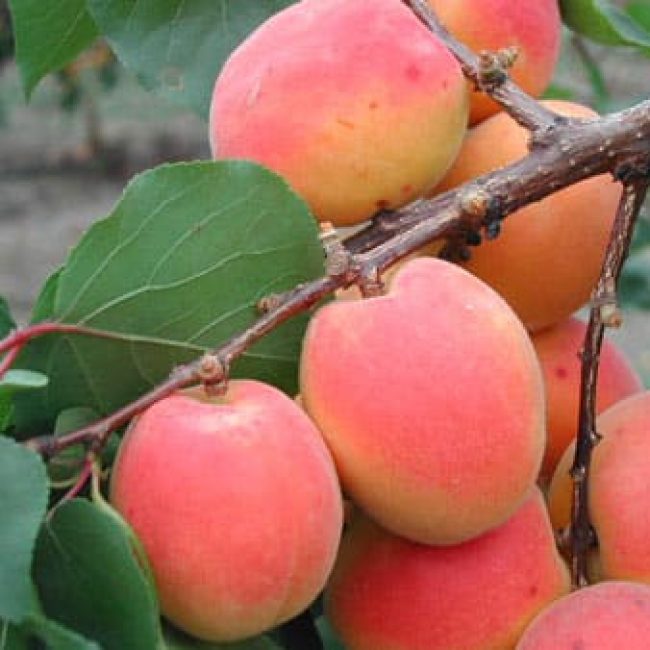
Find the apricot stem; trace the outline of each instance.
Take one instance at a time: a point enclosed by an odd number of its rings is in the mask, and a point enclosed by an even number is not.
[[[600,439],[596,426],[596,397],[599,362],[605,327],[617,325],[621,320],[607,318],[603,307],[612,304],[622,268],[628,253],[635,224],[650,184],[650,167],[646,162],[636,168],[636,174],[627,173],[628,177],[617,212],[599,281],[594,291],[589,321],[581,354],[581,380],[577,443],[571,474],[574,483],[570,537],[571,569],[573,586],[577,588],[589,584],[588,565],[588,552],[595,542],[595,534],[591,526],[588,508],[588,493],[592,451]]]
[[[435,13],[426,0],[408,0],[408,4],[421,21],[445,44],[458,61],[465,76],[500,105],[514,119],[522,126],[532,131],[552,129],[557,120],[557,115],[527,94],[509,78],[506,71],[511,58],[499,53],[483,53],[479,56],[454,38],[450,34],[438,20]],[[484,63],[489,60],[488,68]]]

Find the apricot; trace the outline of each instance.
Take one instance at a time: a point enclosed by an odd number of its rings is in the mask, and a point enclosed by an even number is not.
[[[341,496],[332,459],[316,427],[295,403],[274,388],[255,381],[232,381],[224,397],[207,399],[200,389],[162,399],[133,422],[123,441],[112,473],[111,500],[140,538],[152,568],[163,614],[175,625],[193,635],[207,640],[228,641],[248,637],[280,624],[306,608],[323,587],[333,565],[342,527]]]
[[[650,518],[648,512],[650,497],[650,392],[645,391],[628,397],[607,409],[597,418],[597,431],[604,436],[593,452],[589,490],[589,515],[598,539],[598,559],[602,578],[650,582]],[[559,529],[569,524],[572,488],[568,473],[574,454],[573,444],[564,454],[553,477],[549,494],[549,505],[554,526]]]
[[[303,0],[272,16],[232,53],[215,84],[210,115],[210,137],[214,157],[244,158],[256,161],[280,173],[307,202],[317,218],[339,225],[359,223],[381,209],[398,207],[421,195],[439,181],[456,156],[467,126],[468,92],[460,67],[444,45],[435,38],[403,3],[395,0]]]
[[[515,2],[508,0],[427,0],[442,22],[453,35],[477,54],[484,50],[495,52],[504,48],[516,47],[518,52],[514,66],[508,71],[514,81],[528,93],[536,97],[541,95],[551,80],[559,57],[561,41],[561,23],[557,0],[537,0],[533,2]],[[484,93],[477,91],[471,95],[470,114],[470,123],[474,125],[500,110],[499,106]]]
[[[547,403],[547,444],[541,471],[542,480],[549,480],[563,452],[575,437],[578,424],[581,364],[578,355],[583,343],[587,327],[585,323],[575,318],[571,318],[553,327],[539,332],[531,338],[538,356],[544,377]],[[610,340],[604,339],[601,351],[598,377],[596,409],[598,413],[631,394],[642,390],[641,379],[621,350]]]
[[[513,516],[501,526],[473,540],[452,547],[437,547],[413,543],[388,533],[366,519],[357,520],[343,539],[339,556],[326,593],[326,612],[348,650],[502,650],[512,648],[528,623],[549,603],[569,591],[569,578],[566,568],[558,554],[541,494],[535,489]]]
[[[536,478],[545,444],[543,382],[532,344],[523,327],[507,304],[489,287],[456,265],[428,257],[409,261],[394,277],[388,294],[359,301],[337,301],[320,308],[310,321],[304,340],[301,361],[301,391],[304,406],[320,428],[332,452],[345,493],[373,519],[396,534],[424,543],[451,544],[474,537],[504,522],[522,502]]]
[[[536,618],[521,638],[515,650],[647,650],[650,636],[650,588],[645,585],[619,581],[596,584],[583,588],[554,602]]]
[[[620,185],[607,176],[603,175],[583,181],[519,210],[504,221],[501,235],[496,240],[485,243],[472,251],[472,257],[465,267],[496,289],[513,308],[530,331],[536,331],[565,319],[587,302],[598,277],[621,192]],[[470,130],[456,162],[436,191],[455,187],[483,174],[514,162],[527,154],[528,132],[501,112]],[[543,103],[563,115],[586,118],[596,115],[589,108],[567,102],[549,101]]]

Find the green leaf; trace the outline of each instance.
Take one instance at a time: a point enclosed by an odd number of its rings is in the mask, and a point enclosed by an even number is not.
[[[192,360],[250,326],[259,316],[255,306],[262,296],[283,291],[323,274],[323,255],[316,224],[305,205],[280,177],[259,166],[241,160],[166,165],[139,176],[131,183],[110,217],[94,225],[71,254],[58,279],[51,316],[57,320],[115,332],[114,340],[72,335],[48,336],[29,344],[19,360],[19,366],[47,372],[51,380],[46,390],[40,391],[41,404],[16,399],[16,427],[27,431],[33,425],[50,426],[59,411],[74,406],[87,406],[104,415],[129,402],[166,377],[175,365]],[[290,393],[296,391],[299,353],[307,315],[287,322],[247,351],[234,365],[232,375],[254,378],[272,383]]]
[[[323,641],[324,650],[345,650],[345,647],[336,634],[329,621],[325,616],[320,616],[316,622],[316,626]]]
[[[44,388],[48,382],[47,376],[39,372],[27,370],[8,370],[0,379],[0,395],[8,393],[9,394],[16,392],[40,389]]]
[[[16,326],[16,325],[10,313],[9,307],[6,301],[3,297],[0,297],[0,340],[7,336]]]
[[[645,217],[642,213],[638,219],[635,227],[631,247],[631,253],[633,253],[646,249],[650,250],[650,215]],[[650,204],[648,206],[650,209]]]
[[[644,29],[650,33],[650,3],[646,0],[634,0],[625,6],[625,11]]]
[[[48,320],[52,318],[54,313],[54,303],[58,286],[58,280],[63,270],[63,266],[54,272],[48,277],[43,286],[33,308],[31,318],[31,323],[36,323]]]
[[[75,499],[56,508],[52,516],[43,526],[36,546],[34,576],[45,612],[47,616],[93,640],[97,641],[103,650],[151,650],[159,646],[160,632],[156,598],[132,551],[128,537],[115,519],[85,500]]]
[[[185,0],[88,0],[88,7],[101,30],[108,38],[111,46],[125,66],[135,72],[145,87],[158,90],[165,97],[187,106],[207,118],[212,90],[218,73],[228,55],[252,30],[274,13],[291,4],[293,0],[193,0],[189,3]]]
[[[16,58],[21,75],[26,96],[29,97],[40,80],[49,73],[60,69],[70,62],[92,42],[97,35],[97,29],[90,15],[87,11],[85,0],[9,0],[9,6],[11,10],[16,44]]]
[[[592,40],[608,45],[625,45],[638,47],[643,49],[650,48],[650,33],[646,30],[628,14],[607,0],[561,0],[561,8],[563,20],[568,27]]]
[[[619,285],[618,291],[618,295],[621,306],[627,308],[634,308],[644,310],[650,310],[650,247],[640,250],[631,255],[624,266]]]
[[[551,84],[546,90],[543,95],[543,99],[556,99],[565,100],[569,101],[575,98],[575,90],[566,86],[557,84]]]
[[[48,461],[48,472],[53,488],[60,488],[72,486],[78,477],[86,456],[86,448],[80,444],[65,448]],[[85,426],[100,418],[98,414],[91,409],[84,407],[66,409],[57,415],[54,430],[54,436],[60,436]]]
[[[13,424],[14,420],[14,408],[11,395],[5,394],[0,396],[0,433],[3,433],[9,430]]]
[[[47,619],[43,613],[35,588],[32,588],[32,611],[22,623],[18,626],[0,620],[0,650],[32,650],[35,646],[33,640],[37,639],[45,644],[48,650],[101,650],[97,644],[87,639],[51,620]],[[38,648],[42,647],[39,643]]]
[[[281,650],[281,647],[276,644],[268,636],[260,636],[249,639],[245,641],[230,643],[216,643],[201,641],[191,637],[166,625],[164,628],[164,639],[166,650]]]
[[[21,629],[33,635],[46,644],[48,650],[101,650],[100,646],[96,643],[87,639],[55,622],[41,615],[32,615],[21,627]],[[30,645],[29,648],[34,647]]]
[[[29,394],[42,389],[48,384],[48,376],[36,371],[10,369],[0,379],[0,432],[8,431],[13,425],[15,417],[15,410],[14,399],[17,394]]]
[[[0,650],[30,650],[30,642],[27,634],[22,630],[6,621],[0,620]]]
[[[21,622],[32,610],[32,589],[30,577],[32,554],[40,523],[46,511],[48,495],[48,485],[45,466],[39,456],[33,452],[9,439],[0,437],[0,617],[11,622]]]

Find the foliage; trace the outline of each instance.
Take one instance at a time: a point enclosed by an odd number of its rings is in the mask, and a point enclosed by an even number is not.
[[[249,326],[259,314],[255,306],[265,295],[282,292],[324,273],[318,229],[307,207],[278,176],[250,162],[200,162],[161,166],[133,179],[112,212],[85,234],[61,268],[46,281],[32,315],[34,323],[48,319],[107,331],[108,338],[47,337],[27,345],[17,366],[0,380],[0,453],[0,648],[24,650],[36,639],[55,650],[90,650],[100,648],[273,650],[279,646],[267,636],[236,644],[206,644],[160,624],[156,595],[130,530],[95,489],[94,499],[78,498],[61,502],[58,486],[75,482],[84,452],[77,446],[68,457],[45,463],[33,452],[13,440],[33,433],[62,432],[119,408],[165,378],[175,365],[194,359]],[[62,70],[102,35],[124,66],[133,72],[143,85],[207,118],[213,81],[230,52],[255,26],[293,2],[284,0],[9,0],[15,38],[16,58],[27,98],[46,75]],[[645,0],[632,0],[624,10],[605,0],[562,0],[561,5],[566,26],[599,44],[633,47],[650,56],[650,10]],[[307,315],[292,320],[249,350],[233,369],[233,375],[264,379],[292,394],[296,389],[298,355]],[[643,222],[636,235],[634,254],[622,281],[623,304],[650,309],[650,227]],[[0,297],[0,339],[16,327],[5,301]],[[317,623],[327,648],[342,647],[322,617]],[[0,14],[0,46],[8,50],[10,38]]]
[[[264,295],[281,292],[323,273],[323,263],[316,225],[303,202],[275,175],[255,165],[242,162],[201,162],[161,166],[134,179],[109,217],[93,225],[72,252],[58,276],[49,282],[36,307],[38,321],[47,318],[113,332],[110,339],[72,337],[46,338],[29,347],[21,361],[21,367],[56,375],[57,381],[39,393],[40,403],[36,409],[34,396],[17,402],[16,419],[23,432],[50,425],[61,410],[74,406],[89,406],[101,414],[108,414],[165,378],[174,365],[191,360],[250,325],[258,314],[256,304]],[[305,318],[293,320],[254,347],[233,367],[234,375],[263,379],[292,392],[296,390],[297,361]]]

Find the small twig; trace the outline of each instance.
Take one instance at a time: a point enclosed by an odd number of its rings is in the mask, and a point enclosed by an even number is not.
[[[599,361],[605,327],[620,325],[616,303],[616,290],[624,262],[627,257],[635,223],[647,193],[650,180],[650,166],[646,160],[638,167],[633,167],[625,171],[624,189],[617,213],[599,281],[595,290],[581,357],[582,364],[577,443],[571,474],[573,481],[573,500],[570,530],[571,570],[574,587],[580,587],[589,583],[588,566],[588,553],[595,541],[595,534],[591,526],[588,509],[588,490],[592,451],[600,439],[596,426],[596,397]]]
[[[459,62],[465,76],[479,89],[486,93],[520,124],[531,131],[545,131],[552,128],[558,120],[558,115],[541,104],[522,90],[508,76],[505,71],[505,66],[501,65],[500,71],[495,68],[499,66],[499,53],[486,53],[483,57],[483,64],[480,57],[463,44],[453,38],[437,18],[435,13],[426,0],[408,0],[408,4],[419,18],[447,47]]]
[[[0,380],[3,378],[7,371],[11,368],[13,364],[16,360],[20,353],[25,343],[21,343],[9,349],[7,353],[0,362]]]
[[[74,484],[60,500],[57,504],[57,507],[68,501],[77,497],[83,489],[92,475],[95,462],[95,454],[89,453],[85,459],[80,472]]]
[[[0,341],[0,356],[7,353],[0,367],[0,379],[11,366],[17,357],[21,349],[31,340],[52,334],[71,334],[110,339],[120,339],[121,337],[118,333],[90,328],[79,325],[47,321],[32,325],[16,330]]]

